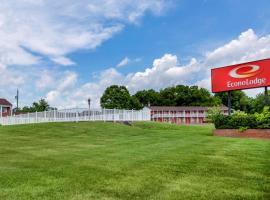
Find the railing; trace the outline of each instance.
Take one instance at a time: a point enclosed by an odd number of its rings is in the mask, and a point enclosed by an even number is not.
[[[154,114],[150,117],[154,118],[152,119],[157,118],[175,118],[173,117],[179,118],[183,118],[190,117],[197,118],[197,117],[201,118],[205,118],[206,116],[206,114],[198,113],[200,114],[195,113],[189,114],[190,113],[186,114],[182,114],[184,113],[178,114],[180,113],[174,114],[169,114],[163,113],[165,114],[157,113],[159,114]]]
[[[4,125],[27,124],[39,123],[52,122],[69,122],[90,121],[115,121],[113,122],[120,121],[151,121],[150,109],[136,110],[130,110],[108,109],[96,109],[92,110],[84,109],[79,109],[77,108],[75,109],[55,110],[49,111],[29,113],[11,116],[5,117],[0,118],[0,124]]]

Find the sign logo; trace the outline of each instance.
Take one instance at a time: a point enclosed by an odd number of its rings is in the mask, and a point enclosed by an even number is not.
[[[258,74],[263,70],[259,68],[261,67],[257,65],[241,65],[243,66],[239,66],[233,69],[229,72],[229,75],[234,78],[247,78],[252,77]]]

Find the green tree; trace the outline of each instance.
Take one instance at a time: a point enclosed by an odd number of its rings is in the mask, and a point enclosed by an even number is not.
[[[137,109],[140,107],[140,103],[137,99],[132,97],[129,92],[127,88],[125,86],[121,86],[113,85],[106,89],[100,100],[102,109],[103,108],[110,109]]]
[[[147,104],[153,105],[151,106],[156,106],[161,105],[160,97],[159,92],[154,91],[156,90],[151,89],[150,90],[146,90],[138,91],[133,97],[137,99],[140,103],[142,107],[147,106],[149,105]]]
[[[235,110],[241,110],[246,112],[250,112],[250,108],[251,98],[248,97],[243,91],[237,90],[235,91],[231,91],[231,100],[232,108]],[[220,93],[216,93],[215,96],[220,98],[222,102],[222,104],[227,105],[228,105],[228,92],[222,92]]]
[[[17,110],[20,112],[38,112],[47,111],[51,109],[52,109],[49,105],[47,101],[45,99],[41,99],[37,102],[33,102],[32,106],[28,107],[29,106],[22,107],[24,108]]]
[[[129,109],[133,109],[138,110],[142,109],[144,106],[144,105],[140,103],[140,102],[135,96],[131,96],[129,102]]]
[[[170,87],[160,90],[160,91],[161,104],[164,106],[175,106],[178,104],[176,103],[177,93],[175,87]]]
[[[208,90],[204,88],[200,88],[197,86],[190,86],[178,85],[174,87],[169,87],[162,89],[158,92],[157,92],[153,90],[147,90],[139,91],[134,95],[140,102],[143,106],[147,106],[149,102],[152,106],[218,106],[222,104],[222,102],[220,98],[212,95],[211,94]]]
[[[192,102],[188,99],[190,99],[189,88],[189,86],[179,85],[178,84],[175,88],[175,101],[177,106],[186,106],[190,104]]]
[[[255,112],[261,113],[263,110],[265,105],[264,98],[265,98],[264,93],[259,93],[261,94],[258,94],[255,98],[251,99],[250,108],[251,106],[250,111],[250,113],[257,113]],[[270,90],[268,93],[268,101],[270,101]]]
[[[194,106],[217,106],[222,104],[222,103],[220,99],[213,96],[210,93],[207,89],[203,88],[198,88],[198,86],[191,86],[189,89],[189,105]]]
[[[166,88],[160,91],[160,94],[162,105],[171,106],[217,106],[222,104],[221,100],[219,98],[212,96],[208,90],[204,88],[200,88],[197,86],[192,86],[176,85],[178,86]]]
[[[32,107],[34,110],[35,111],[40,112],[44,111],[48,111],[50,107],[48,103],[45,99],[41,99],[41,100],[38,101],[40,102],[34,102],[32,106]]]

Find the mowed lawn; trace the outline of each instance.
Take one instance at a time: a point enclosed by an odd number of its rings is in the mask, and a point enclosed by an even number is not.
[[[225,138],[212,136],[212,126],[179,126],[151,123],[135,123],[132,127],[115,123],[84,123],[54,123],[46,124],[0,127],[0,199],[19,200],[31,199],[35,200],[44,199],[62,199],[82,200],[89,199],[172,199],[204,199],[208,200],[215,199],[270,199],[270,140]]]

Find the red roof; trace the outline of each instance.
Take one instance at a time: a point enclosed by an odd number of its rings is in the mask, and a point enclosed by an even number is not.
[[[6,99],[0,98],[0,105],[5,106],[12,106],[12,104],[8,101]]]
[[[208,111],[211,107],[195,106],[152,106],[149,108],[153,111],[185,111],[183,110],[188,111],[198,111],[196,110],[204,111]],[[224,106],[220,106],[222,107],[218,107],[223,111],[228,111],[228,107]]]

